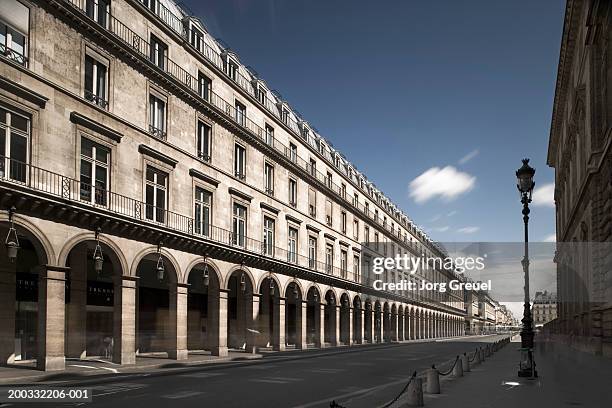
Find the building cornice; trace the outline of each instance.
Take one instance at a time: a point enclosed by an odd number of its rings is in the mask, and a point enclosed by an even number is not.
[[[28,101],[35,104],[41,108],[45,109],[46,102],[50,99],[42,95],[35,92],[7,78],[0,77],[0,89],[3,89]]]
[[[178,161],[152,148],[144,144],[139,144],[138,150],[140,153],[148,156],[158,160],[174,168],[175,168]]]
[[[70,112],[70,120],[71,122],[82,126],[107,137],[118,143],[122,140],[123,134],[116,131],[102,124],[75,111]]]

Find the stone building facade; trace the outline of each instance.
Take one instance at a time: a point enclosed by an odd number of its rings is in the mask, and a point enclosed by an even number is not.
[[[555,189],[557,249],[556,255],[557,271],[558,319],[549,326],[557,334],[579,348],[612,356],[612,252],[609,247],[612,240],[612,95],[610,91],[612,83],[612,6],[609,2],[585,0],[568,0],[566,6],[548,151],[548,165],[555,168]]]
[[[536,292],[532,306],[533,321],[535,326],[541,326],[557,318],[556,310],[557,306],[557,298],[555,293],[551,293],[547,291],[541,292]]]
[[[223,356],[231,349],[243,350],[323,347],[463,335],[465,294],[456,291],[440,292],[377,291],[372,288],[371,260],[382,252],[443,257],[446,253],[328,143],[234,53],[211,38],[202,22],[167,0],[5,0],[0,3],[0,133],[0,233],[8,238],[0,250],[0,359],[3,364],[35,360],[41,370],[62,370],[67,357],[100,356],[121,364],[135,364],[137,354],[161,352],[178,361],[197,351]],[[453,270],[422,270],[410,279],[444,282],[459,278]],[[394,273],[387,280],[409,279]]]

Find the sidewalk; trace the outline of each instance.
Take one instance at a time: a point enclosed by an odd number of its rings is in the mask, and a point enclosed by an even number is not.
[[[437,395],[425,394],[425,407],[459,407],[482,408],[526,407],[530,408],[543,407],[552,408],[573,406],[598,408],[612,406],[612,359],[601,357],[579,352],[557,343],[547,342],[536,342],[535,357],[539,377],[535,381],[517,377],[520,341],[518,337],[513,341],[487,359],[484,363],[476,366],[462,378],[452,378],[444,377],[441,382],[442,394]]]

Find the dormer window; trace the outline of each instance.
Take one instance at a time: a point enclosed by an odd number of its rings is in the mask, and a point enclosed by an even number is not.
[[[202,52],[203,50],[204,39],[204,35],[203,32],[198,29],[193,23],[194,22],[189,22],[189,41],[191,45],[199,51]]]
[[[282,121],[286,124],[288,124],[289,120],[289,111],[287,109],[283,108],[282,109]]]
[[[264,106],[266,105],[267,93],[267,92],[264,87],[259,86],[257,90],[257,97],[259,102]]]
[[[232,80],[237,81],[238,69],[238,64],[234,61],[232,60],[228,57],[227,65],[226,70],[227,74]]]

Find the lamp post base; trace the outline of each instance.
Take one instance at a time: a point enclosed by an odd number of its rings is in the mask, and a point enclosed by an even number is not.
[[[535,362],[533,356],[533,349],[524,347],[520,349],[521,355],[519,366],[518,377],[529,378],[537,378],[538,376],[537,372],[535,368],[536,367]]]

